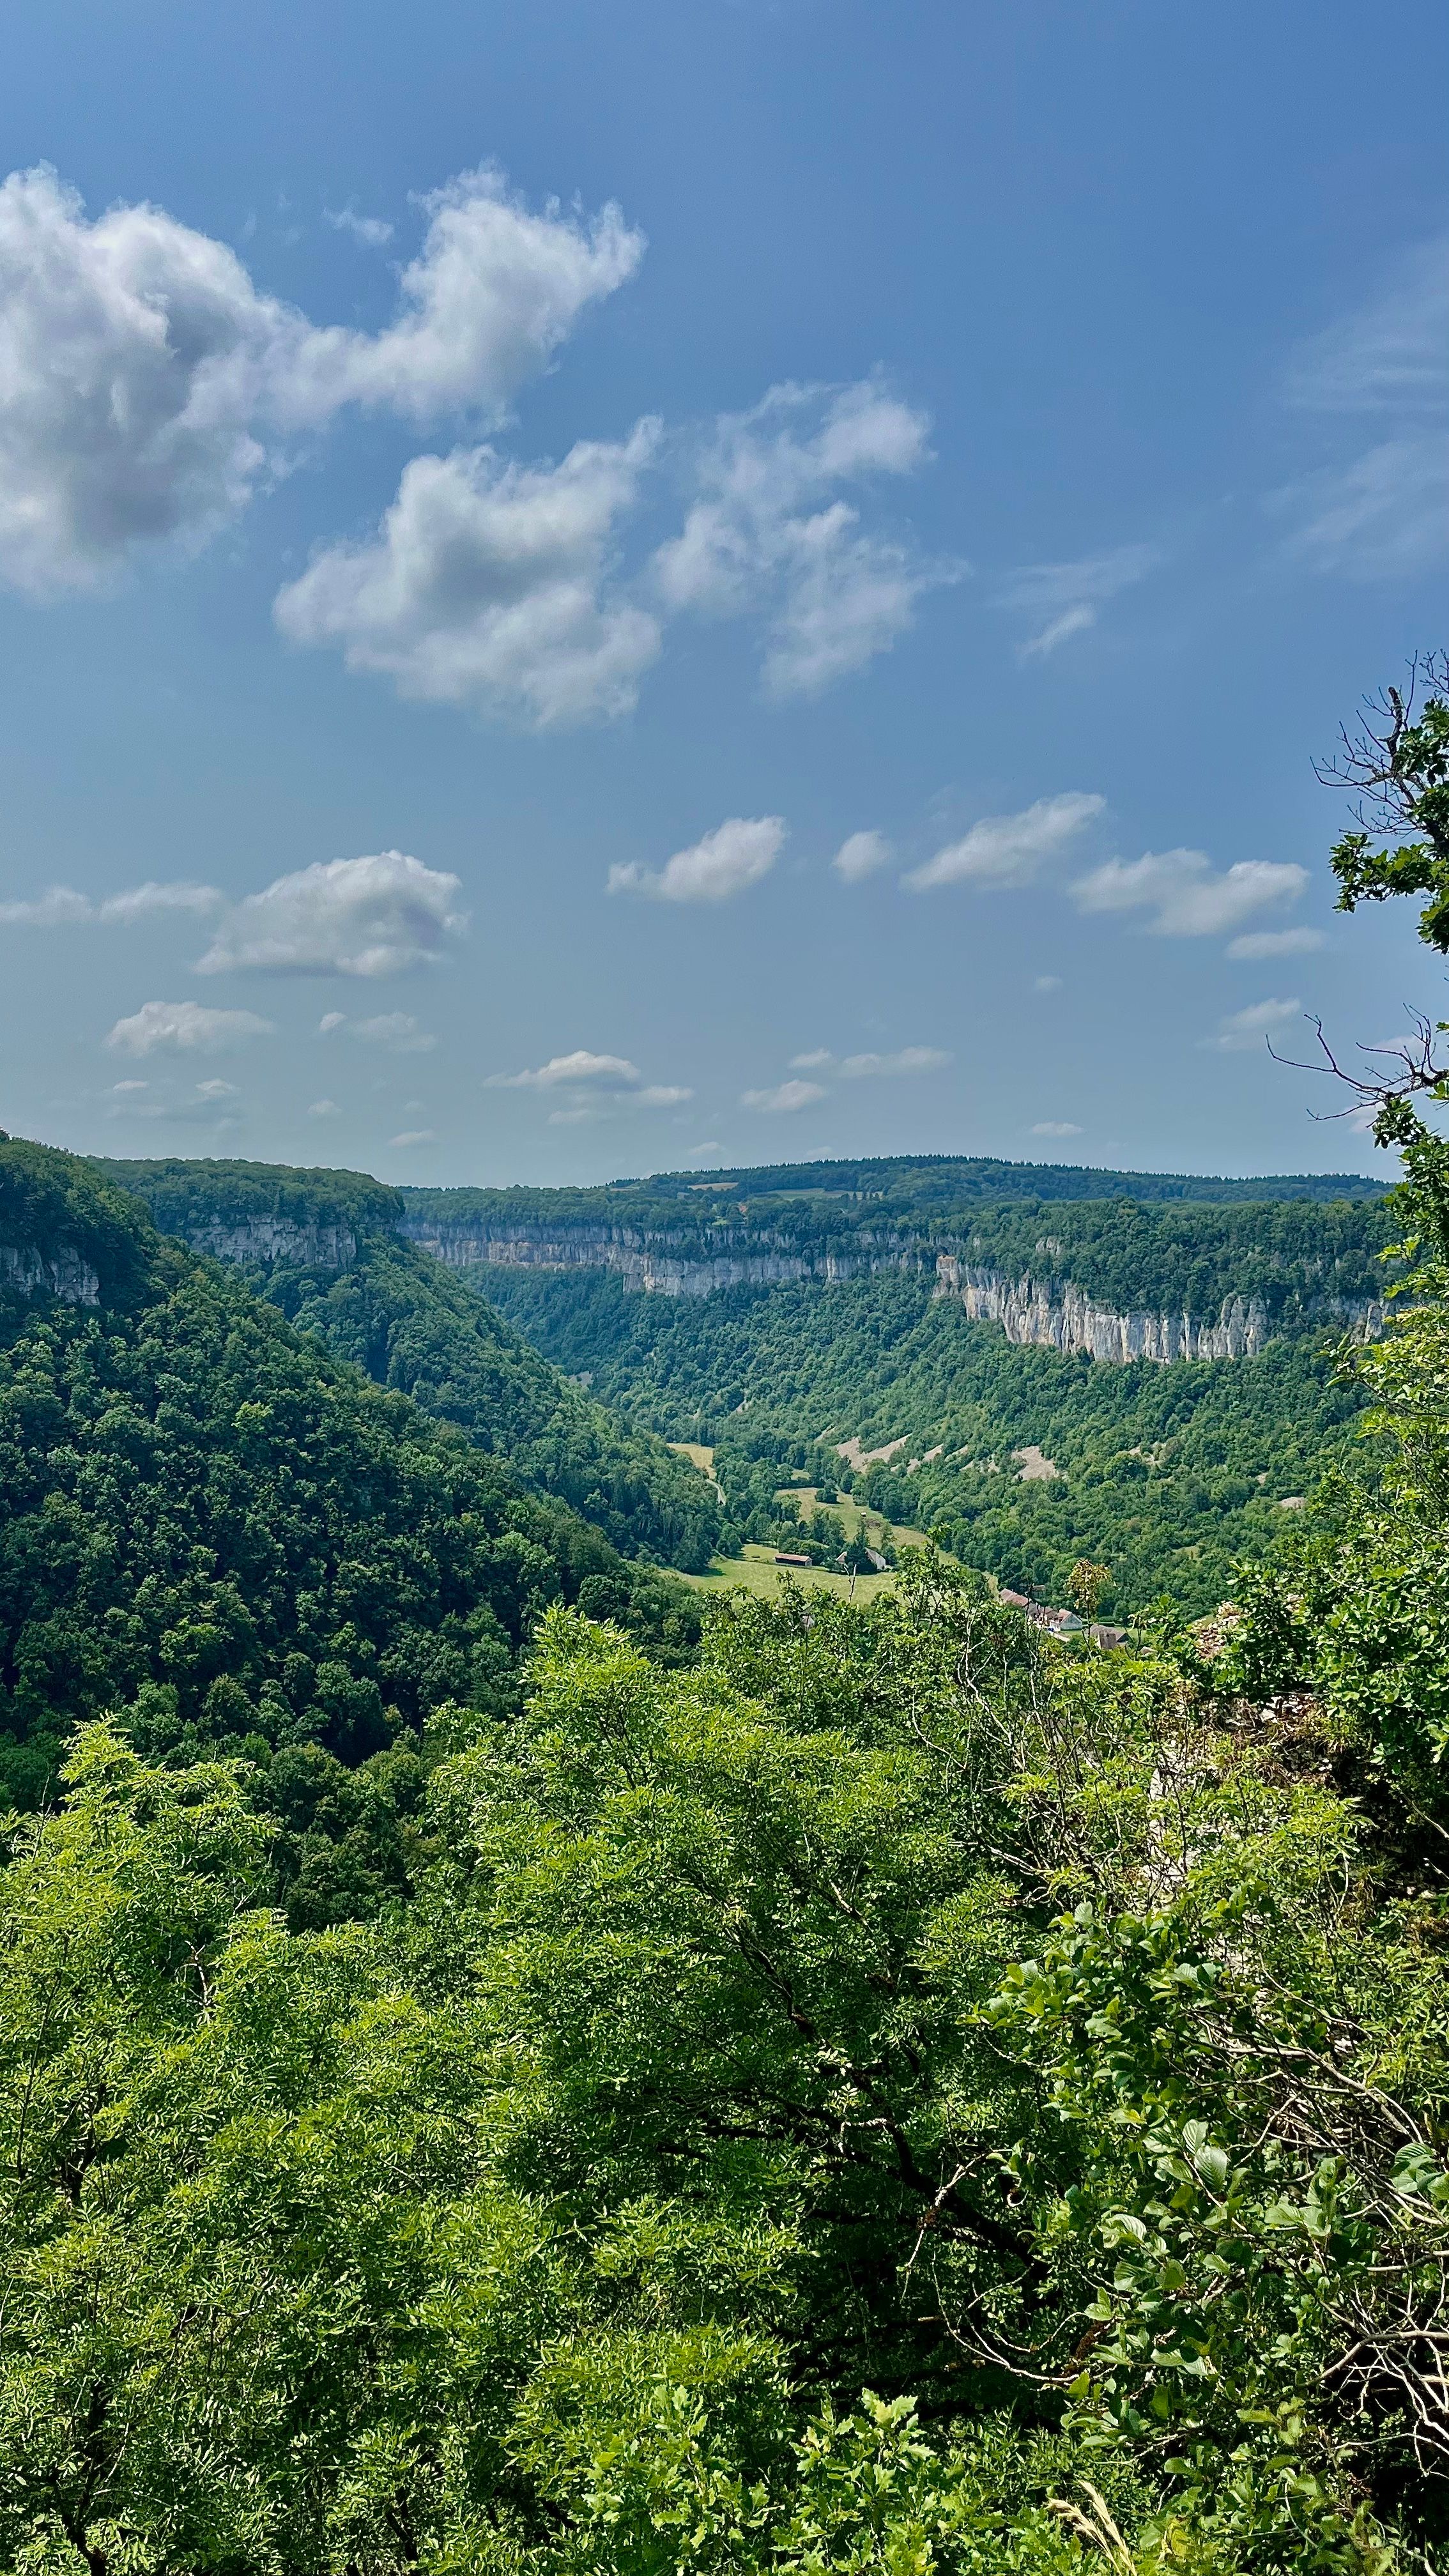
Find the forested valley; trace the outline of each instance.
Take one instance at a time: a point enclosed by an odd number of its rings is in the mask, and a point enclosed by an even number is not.
[[[1430,1043],[1370,1104],[1406,1175],[1391,1203],[1070,1201],[969,1217],[1100,1294],[1198,1296],[1250,1261],[1271,1329],[1255,1357],[1128,1363],[1011,1343],[912,1268],[644,1296],[598,1269],[455,1275],[405,1234],[391,1194],[357,1176],[93,1163],[16,1140],[0,1151],[0,2497],[0,2564],[35,2576],[1157,2576],[1434,2576],[1449,2546],[1449,1792],[1449,1148],[1435,1124],[1449,1081]],[[1342,906],[1420,893],[1428,964],[1449,955],[1449,674],[1364,741],[1371,818],[1333,853]],[[790,1477],[850,1482],[929,1534],[875,1596],[701,1594],[683,1579],[757,1513],[775,1531]],[[1048,1589],[1098,1554],[1134,1623],[1123,1647],[1054,1638],[1000,1597],[1008,1576]],[[1353,1338],[1314,1301],[1394,1284],[1386,1324]],[[713,1448],[716,1493],[664,1440]],[[1035,1446],[1060,1470],[1022,1482],[1012,1456]]]

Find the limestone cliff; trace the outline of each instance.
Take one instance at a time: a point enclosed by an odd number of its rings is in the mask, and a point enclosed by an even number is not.
[[[23,1296],[48,1295],[77,1306],[96,1308],[100,1302],[100,1282],[97,1270],[80,1253],[63,1246],[47,1256],[31,1246],[0,1246],[0,1282]]]
[[[192,1249],[224,1261],[243,1263],[284,1263],[332,1271],[349,1269],[357,1258],[357,1237],[346,1223],[307,1222],[266,1214],[238,1217],[202,1211],[183,1230]]]
[[[1226,1298],[1214,1317],[1134,1308],[1123,1312],[1095,1300],[1068,1278],[1007,1275],[921,1240],[857,1235],[852,1250],[777,1248],[763,1229],[718,1230],[718,1247],[703,1248],[698,1233],[682,1229],[676,1234],[578,1222],[549,1226],[471,1216],[452,1220],[408,1213],[400,1230],[451,1267],[602,1268],[614,1272],[628,1290],[672,1297],[705,1295],[718,1288],[806,1281],[835,1282],[882,1270],[935,1271],[937,1295],[959,1298],[968,1317],[1000,1324],[1010,1342],[1081,1352],[1108,1363],[1256,1357],[1275,1329],[1267,1303],[1259,1296]],[[1379,1300],[1325,1296],[1316,1301],[1323,1323],[1368,1338],[1381,1328],[1384,1310]]]

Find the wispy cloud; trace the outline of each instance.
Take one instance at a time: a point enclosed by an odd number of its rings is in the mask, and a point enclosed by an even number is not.
[[[46,929],[91,925],[124,926],[165,915],[202,916],[221,907],[225,899],[217,888],[185,881],[146,883],[97,900],[62,884],[49,887],[36,897],[0,903],[0,925]]]
[[[1342,425],[1336,458],[1274,495],[1273,507],[1290,521],[1289,547],[1318,567],[1367,578],[1415,573],[1449,549],[1449,234],[1420,246],[1403,260],[1379,294],[1303,345],[1289,369],[1285,390],[1291,404]],[[1348,432],[1361,439],[1364,423],[1382,421],[1384,433],[1350,455],[1344,453]]]
[[[329,1036],[340,1030],[362,1043],[384,1047],[391,1052],[403,1054],[430,1052],[437,1046],[436,1037],[423,1029],[414,1015],[399,1011],[381,1014],[355,1021],[337,1010],[323,1015],[319,1025],[319,1034]]]
[[[1302,1003],[1296,998],[1282,999],[1274,997],[1249,1006],[1223,1019],[1217,1035],[1200,1041],[1203,1046],[1220,1051],[1239,1052],[1257,1050],[1277,1029],[1302,1016]]]
[[[1237,960],[1264,960],[1280,956],[1314,953],[1326,947],[1327,937],[1323,931],[1306,926],[1301,928],[1247,933],[1234,938],[1229,944],[1226,953],[1229,958]]]
[[[608,893],[634,893],[673,903],[716,903],[731,899],[761,881],[773,869],[788,828],[778,815],[751,819],[731,818],[668,860],[662,870],[653,871],[636,862],[611,866],[607,882]]]
[[[341,209],[323,208],[323,220],[334,229],[346,233],[365,247],[378,248],[386,245],[393,237],[395,227],[389,220],[360,214],[350,205]]]
[[[1146,925],[1154,934],[1168,936],[1208,936],[1231,930],[1263,908],[1297,899],[1308,883],[1308,871],[1296,864],[1246,860],[1218,873],[1204,853],[1180,848],[1161,853],[1148,853],[1135,862],[1112,859],[1075,882],[1071,891],[1081,911],[1092,913],[1147,911],[1154,916]]]
[[[1079,1135],[1084,1131],[1079,1125],[1069,1121],[1048,1120],[1035,1123],[1030,1131],[1034,1136],[1061,1139]]]
[[[1145,544],[1130,544],[1076,560],[1025,566],[1012,574],[997,593],[1000,604],[1025,616],[1034,629],[1019,649],[1022,659],[1046,658],[1068,640],[1096,626],[1099,608],[1153,571],[1162,559],[1159,549]]]
[[[1018,887],[1031,883],[1043,861],[1063,853],[1104,809],[1101,795],[1071,791],[1039,800],[1019,813],[982,818],[959,840],[940,849],[931,859],[908,873],[904,884],[918,892],[960,882],[988,888]]]
[[[915,472],[928,460],[928,420],[873,378],[840,389],[784,384],[774,386],[751,412],[722,418],[696,460],[697,492],[680,535],[658,550],[653,566],[657,591],[669,609],[718,618],[762,613],[768,626],[763,681],[774,697],[814,696],[889,648],[912,624],[917,600],[931,585],[958,577],[958,566],[924,561],[909,544],[866,527],[859,502],[842,497]]]
[[[747,1090],[741,1096],[741,1105],[750,1110],[767,1114],[790,1114],[798,1112],[826,1098],[826,1087],[817,1082],[796,1078],[772,1087]]]

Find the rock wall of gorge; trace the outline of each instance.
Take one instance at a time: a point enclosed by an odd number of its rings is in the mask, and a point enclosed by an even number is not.
[[[691,1234],[646,1234],[625,1226],[573,1225],[554,1228],[408,1216],[402,1232],[452,1267],[606,1268],[633,1291],[676,1297],[704,1295],[717,1288],[814,1280],[827,1284],[886,1269],[935,1272],[937,1294],[958,1299],[969,1317],[1000,1324],[1010,1342],[1086,1353],[1104,1362],[1241,1359],[1258,1355],[1274,1330],[1267,1304],[1259,1297],[1230,1296],[1212,1317],[1136,1308],[1121,1311],[1096,1301],[1072,1281],[1049,1276],[1013,1278],[926,1243],[856,1239],[855,1249],[806,1252],[776,1248],[743,1230],[705,1251]],[[1370,1338],[1382,1325],[1382,1302],[1325,1297],[1321,1302],[1323,1323]]]

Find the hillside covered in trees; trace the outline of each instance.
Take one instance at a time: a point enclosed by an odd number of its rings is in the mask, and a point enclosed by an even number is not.
[[[352,1765],[423,1729],[442,1703],[505,1707],[517,1694],[519,1656],[544,1603],[584,1596],[664,1638],[693,1633],[688,1598],[622,1561],[601,1533],[558,1504],[529,1494],[493,1459],[327,1354],[236,1278],[157,1234],[143,1210],[71,1156],[0,1141],[0,1242],[9,1258],[0,1293],[0,1786],[25,1805],[44,1795],[73,1724],[122,1708],[148,1751],[317,1748]]]
[[[728,1595],[709,1615],[468,1437],[372,1379],[74,1157],[0,1141],[0,1635],[5,1781],[38,1811],[7,1816],[0,1873],[0,2563],[28,2576],[1119,2576],[1435,2576],[1449,2535],[1449,1875],[1449,1149],[1414,1106],[1449,1094],[1434,1058],[1377,1096],[1376,1130],[1408,1172],[1396,1211],[1409,1293],[1357,1365],[1379,1443],[1375,1472],[1333,1476],[1209,1622],[1158,1621],[1150,1654],[1044,1636],[980,1574],[924,1548],[874,1600]],[[1345,907],[1410,886],[1431,896],[1425,938],[1449,951],[1448,701],[1391,735],[1392,851],[1340,845]],[[1085,1387],[1164,1390],[1163,1440],[1258,1371],[1313,1361],[1313,1334],[1286,1334],[1255,1362],[1115,1370],[1017,1350]],[[906,1353],[898,1401],[922,1403],[939,1355],[910,1331],[987,1332],[929,1300],[867,1322]],[[736,1346],[785,1406],[788,1354],[830,1296],[795,1283],[783,1330]],[[311,1250],[361,1244],[355,1211],[317,1201]],[[710,1300],[634,1299],[628,1306],[711,1333]],[[822,1332],[808,1367],[850,1385],[850,1334]],[[900,1275],[845,1284],[840,1295],[915,1296]]]
[[[226,1259],[292,1322],[385,1387],[407,1394],[428,1414],[454,1425],[487,1453],[505,1458],[519,1483],[560,1500],[604,1531],[614,1547],[647,1561],[696,1571],[707,1563],[719,1531],[715,1497],[707,1481],[646,1428],[630,1428],[555,1369],[490,1306],[474,1297],[436,1261],[398,1237],[402,1195],[362,1175],[270,1166],[175,1161],[105,1164],[105,1174],[144,1200],[160,1229]]]
[[[1282,1335],[1252,1359],[1110,1366],[1084,1356],[1009,1344],[998,1324],[972,1321],[921,1276],[886,1275],[829,1286],[739,1287],[681,1300],[631,1294],[605,1272],[471,1274],[562,1368],[585,1371],[610,1405],[674,1438],[711,1443],[727,1503],[727,1536],[753,1540],[778,1535],[776,1491],[795,1470],[828,1487],[839,1484],[893,1521],[933,1529],[961,1560],[1048,1600],[1064,1601],[1070,1566],[1084,1555],[1111,1568],[1107,1615],[1132,1615],[1167,1593],[1187,1616],[1207,1612],[1232,1589],[1234,1563],[1273,1546],[1284,1504],[1360,1454],[1364,1394],[1337,1357],[1342,1334]],[[838,1453],[845,1442],[891,1455],[856,1472]],[[1015,1453],[1035,1448],[1059,1472],[1023,1478]]]

